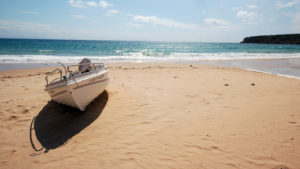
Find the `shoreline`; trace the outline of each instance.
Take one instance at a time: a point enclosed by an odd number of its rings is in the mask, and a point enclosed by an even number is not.
[[[170,61],[136,62],[103,62],[106,64],[192,64],[200,64],[207,65],[222,66],[227,67],[238,68],[250,71],[259,72],[268,74],[272,74],[289,78],[293,78],[300,79],[300,58],[261,58],[259,59],[228,59],[210,60],[194,61],[196,62],[188,61]],[[52,67],[57,66],[61,66],[56,63],[0,63],[0,71],[17,70],[25,69],[40,68]],[[67,65],[71,63],[67,63]]]
[[[223,60],[211,61],[205,62],[205,64],[210,65],[222,66],[229,67],[238,68],[250,71],[261,72],[263,73],[286,77],[299,79],[300,77],[300,58],[275,58],[271,59],[253,59],[233,60]]]

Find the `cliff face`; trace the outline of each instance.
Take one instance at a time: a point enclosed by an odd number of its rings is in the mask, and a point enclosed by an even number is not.
[[[286,34],[284,35],[272,35],[256,36],[248,37],[244,38],[244,40],[240,43],[254,43],[271,44],[300,44],[300,34]]]

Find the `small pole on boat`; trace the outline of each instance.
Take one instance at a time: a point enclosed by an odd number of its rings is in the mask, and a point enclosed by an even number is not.
[[[65,66],[65,65],[60,62],[57,62],[57,63],[62,65],[65,71],[65,77],[67,74],[67,70]]]

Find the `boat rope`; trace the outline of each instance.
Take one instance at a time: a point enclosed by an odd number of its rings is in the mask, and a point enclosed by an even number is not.
[[[34,130],[33,125],[35,121],[36,117],[34,117],[31,123],[30,128],[30,141],[33,149],[38,152],[38,151],[42,151],[44,148],[43,146],[41,149],[37,149],[33,142],[32,135],[32,130]]]
[[[72,76],[75,83],[76,83],[77,87],[79,86],[74,77]]]

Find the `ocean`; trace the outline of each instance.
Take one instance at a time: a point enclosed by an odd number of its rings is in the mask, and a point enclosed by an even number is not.
[[[103,62],[144,62],[167,61],[185,61],[190,62],[208,60],[244,59],[282,58],[300,58],[300,45],[284,45],[262,44],[219,43],[203,43],[181,42],[161,42],[139,41],[100,41],[78,40],[47,40],[19,39],[0,39],[0,63],[54,63],[58,62],[73,63],[77,63],[84,57],[90,58],[92,61]]]
[[[85,57],[90,59],[94,62],[133,62],[137,63],[142,62],[163,62],[198,63],[234,67],[291,77],[300,78],[300,45],[264,44],[218,43],[175,42],[162,42],[140,41],[107,41],[101,40],[97,41],[91,40],[49,40],[45,39],[41,40],[33,39],[0,39],[0,71],[5,70],[28,68],[38,67],[50,65],[55,65],[55,63],[60,62],[69,64],[74,63],[78,63],[81,59]]]

